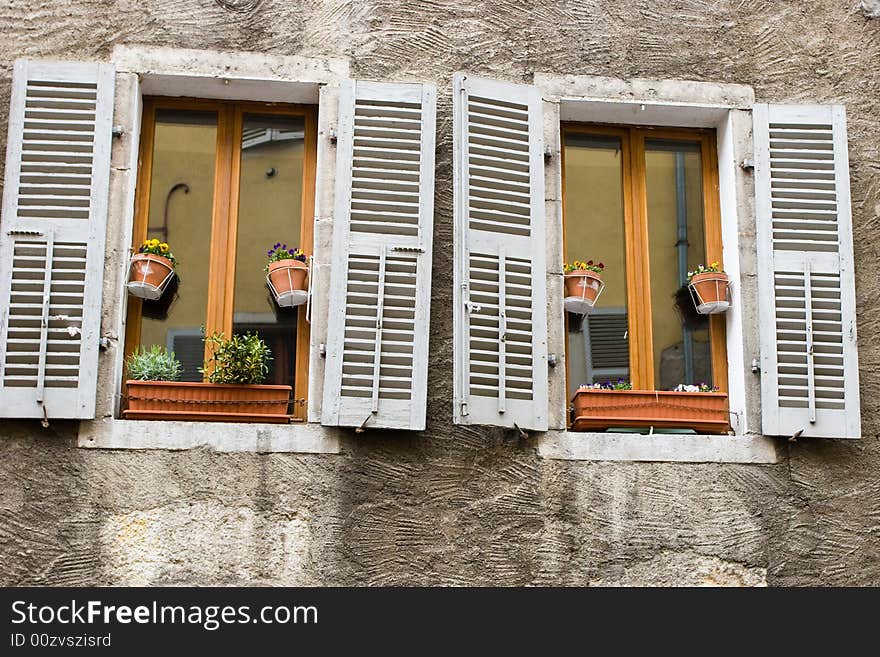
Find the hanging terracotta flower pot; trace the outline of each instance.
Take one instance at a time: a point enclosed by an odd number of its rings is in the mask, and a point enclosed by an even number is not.
[[[720,270],[718,263],[714,262],[707,267],[699,265],[694,272],[689,272],[689,278],[688,285],[698,313],[703,314],[716,314],[725,312],[730,308],[729,278],[727,274]]]
[[[167,255],[150,252],[153,247],[149,246],[142,246],[141,251],[133,255],[130,262],[127,289],[132,296],[148,300],[159,300],[175,275],[175,263],[167,245],[163,242]],[[151,240],[144,244],[149,245]]]
[[[287,246],[279,243],[268,251],[269,262],[266,268],[267,276],[267,282],[279,307],[290,307],[302,305],[308,298],[308,290],[306,281],[309,269],[306,257],[300,249],[287,250]]]
[[[564,280],[565,285],[564,306],[567,311],[578,314],[586,314],[591,311],[596,301],[604,288],[604,283],[602,279],[603,263],[596,265],[591,261],[586,262],[576,261],[572,264],[564,264],[565,273]]]
[[[306,279],[308,271],[307,264],[297,260],[287,259],[274,262],[269,265],[268,277],[277,303],[281,307],[286,307],[299,305],[305,300],[303,296],[306,291]],[[303,294],[296,295],[297,291]]]

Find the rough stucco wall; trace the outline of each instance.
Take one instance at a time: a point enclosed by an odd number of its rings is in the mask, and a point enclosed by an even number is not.
[[[868,19],[853,0],[778,2],[763,0],[589,1],[307,1],[262,0],[252,13],[228,12],[210,0],[6,1],[0,17],[0,143],[4,146],[12,60],[18,56],[105,59],[115,43],[131,43],[351,58],[353,77],[435,81],[439,89],[436,211],[428,431],[418,435],[371,433],[348,442],[342,456],[90,451],[74,448],[75,424],[58,422],[45,432],[35,423],[4,422],[0,428],[0,580],[5,584],[670,584],[880,584],[877,519],[880,515],[879,345],[872,340],[880,328],[880,289],[874,271],[880,248],[880,149],[875,135],[880,116],[880,21]],[[529,82],[534,71],[745,83],[753,86],[759,101],[839,102],[848,107],[857,272],[864,439],[858,442],[800,441],[779,466],[579,463],[538,460],[533,445],[497,431],[451,426],[451,228],[452,223],[450,78],[455,69]]]

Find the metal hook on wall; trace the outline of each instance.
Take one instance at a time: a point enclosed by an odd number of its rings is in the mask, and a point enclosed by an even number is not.
[[[182,189],[186,195],[191,191],[187,183],[179,182],[171,187],[166,196],[163,214],[163,222],[161,226],[147,226],[147,233],[154,232],[160,232],[162,236],[162,242],[168,242],[168,216],[169,204],[171,197],[177,190]]]

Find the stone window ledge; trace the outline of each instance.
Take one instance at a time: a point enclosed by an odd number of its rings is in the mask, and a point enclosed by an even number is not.
[[[748,435],[742,436],[721,435],[606,433],[552,431],[541,435],[538,439],[537,449],[539,457],[548,459],[584,461],[664,462],[774,464],[781,461],[776,440],[768,437]]]
[[[185,450],[197,448],[205,448],[219,452],[337,454],[341,452],[339,435],[337,430],[311,424],[270,424],[126,420],[116,419],[81,421],[77,443],[80,448],[104,449],[161,450]]]

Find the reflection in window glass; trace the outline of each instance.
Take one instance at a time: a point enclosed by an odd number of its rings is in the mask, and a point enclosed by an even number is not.
[[[234,333],[256,332],[268,344],[273,356],[267,383],[294,386],[298,308],[277,309],[266,284],[265,271],[268,250],[277,242],[285,243],[291,248],[300,247],[304,137],[304,120],[299,117],[246,114],[243,122],[233,316]]]
[[[173,110],[157,110],[156,115],[147,238],[168,242],[177,260],[177,294],[167,293],[160,302],[144,302],[140,334],[140,346],[164,345],[175,353],[183,364],[183,381],[201,381],[204,349],[201,328],[205,324],[208,290],[208,267],[212,220],[215,156],[217,137],[217,113]]]
[[[712,381],[710,344],[707,318],[700,318],[697,326],[685,326],[674,304],[674,295],[687,281],[687,273],[701,263],[705,264],[705,245],[701,155],[699,143],[683,141],[646,140],[645,148],[654,367],[656,389],[671,389],[681,383],[691,384]]]
[[[565,261],[570,263],[577,259],[602,261],[606,265],[602,276],[606,286],[592,313],[586,318],[568,313],[567,350],[569,398],[581,384],[629,378],[629,349],[627,331],[627,308],[622,156],[620,139],[612,137],[568,133],[565,137],[565,255]]]

